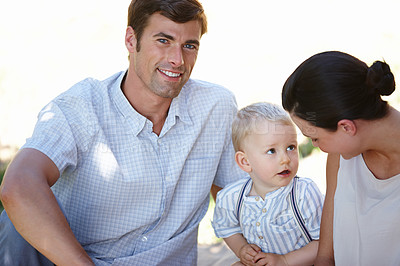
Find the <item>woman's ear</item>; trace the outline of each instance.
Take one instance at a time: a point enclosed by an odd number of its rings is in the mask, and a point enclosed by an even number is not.
[[[349,136],[353,136],[356,134],[357,130],[356,123],[355,125],[354,121],[346,119],[343,119],[338,122],[338,130],[340,130],[344,133],[351,135]]]
[[[137,43],[137,41],[135,33],[132,27],[130,26],[128,26],[126,30],[125,40],[125,44],[127,49],[129,53],[131,53],[135,52]]]
[[[237,151],[235,154],[235,160],[239,167],[244,171],[248,173],[250,173],[252,169],[250,164],[245,153],[241,151]]]

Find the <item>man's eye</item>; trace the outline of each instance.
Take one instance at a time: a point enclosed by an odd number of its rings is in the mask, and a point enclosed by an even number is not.
[[[275,153],[275,149],[271,149],[266,152],[268,154],[274,154]]]
[[[196,46],[191,44],[185,44],[184,47],[188,49],[196,49]]]
[[[157,41],[161,43],[166,43],[169,41],[165,39],[158,39]]]

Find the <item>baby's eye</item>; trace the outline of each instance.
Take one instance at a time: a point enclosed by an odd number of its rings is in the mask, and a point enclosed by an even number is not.
[[[296,146],[295,145],[292,145],[288,146],[287,150],[290,151],[292,151],[296,149]]]
[[[266,152],[268,154],[274,154],[276,152],[275,149],[271,149]]]

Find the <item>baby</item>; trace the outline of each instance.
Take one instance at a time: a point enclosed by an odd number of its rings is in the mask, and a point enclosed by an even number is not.
[[[307,178],[300,178],[296,176],[299,161],[296,129],[288,114],[279,106],[268,103],[255,103],[240,110],[232,125],[232,140],[236,152],[235,160],[241,169],[249,174],[250,178],[240,180],[226,187],[218,193],[212,224],[217,237],[222,237],[227,244],[240,260],[234,265],[267,265],[312,265],[317,254],[320,224],[323,202],[323,196],[314,182]]]

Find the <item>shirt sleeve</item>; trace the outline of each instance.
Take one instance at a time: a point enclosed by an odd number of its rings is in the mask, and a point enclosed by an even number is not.
[[[222,188],[229,184],[237,181],[240,179],[245,177],[246,175],[237,165],[234,159],[235,153],[232,142],[231,133],[231,128],[233,120],[237,113],[237,106],[236,101],[234,96],[229,92],[224,105],[224,110],[221,114],[226,118],[222,120],[224,126],[221,131],[225,133],[225,137],[224,148],[221,155],[215,179],[214,184]]]
[[[324,197],[315,183],[311,179],[301,178],[299,179],[303,181],[299,193],[300,198],[299,205],[300,211],[304,220],[307,229],[311,235],[314,240],[319,240],[320,227]]]
[[[230,186],[220,191],[217,196],[217,199],[214,211],[213,221],[211,222],[216,236],[221,238],[225,238],[238,233],[242,233],[240,225],[236,215],[236,210],[235,210],[238,193],[234,187]]]
[[[22,148],[33,148],[43,153],[51,159],[59,169],[60,174],[66,170],[75,168],[77,164],[79,150],[83,151],[87,148],[94,131],[93,123],[94,119],[92,113],[82,99],[78,97],[63,96],[55,99],[42,109],[40,113],[32,135],[27,141]]]

